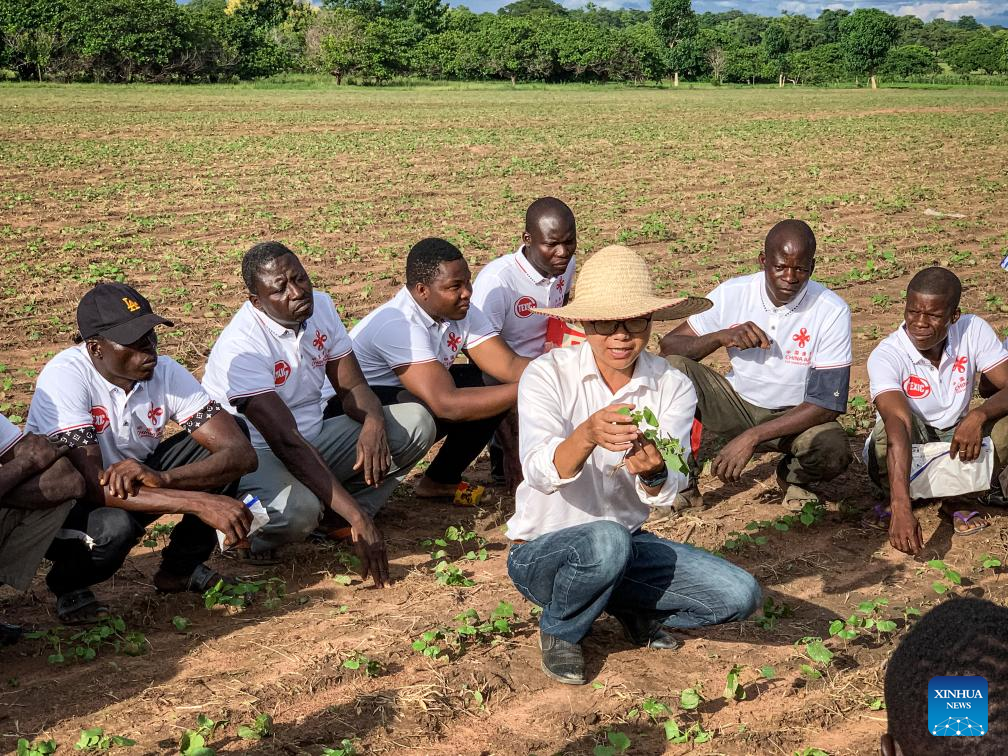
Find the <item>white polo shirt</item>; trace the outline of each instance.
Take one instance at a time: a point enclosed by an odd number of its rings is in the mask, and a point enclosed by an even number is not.
[[[370,386],[402,387],[402,382],[393,370],[411,364],[438,361],[446,368],[450,367],[462,349],[474,347],[498,334],[477,306],[471,305],[464,319],[456,321],[436,321],[418,305],[405,286],[392,299],[371,312],[350,330],[355,355]]]
[[[293,414],[299,433],[310,442],[320,433],[323,420],[321,402],[322,387],[327,384],[326,365],[352,352],[350,339],[329,295],[315,290],[313,313],[297,333],[277,323],[246,301],[219,336],[209,356],[203,380],[205,390],[233,414],[240,414],[236,406],[249,397],[275,391]],[[261,432],[250,423],[249,427],[252,446],[262,449],[269,447]]]
[[[43,369],[38,377],[26,424],[26,430],[52,437],[61,436],[71,447],[92,444],[96,435],[105,466],[127,459],[142,461],[153,452],[162,439],[169,419],[184,425],[212,405],[212,400],[189,371],[169,357],[159,356],[152,378],[135,384],[131,390],[125,391],[109,382],[96,370],[87,351],[86,344],[82,343],[59,352]]]
[[[640,410],[648,407],[657,415],[662,432],[678,439],[687,451],[690,447],[690,438],[697,401],[695,390],[689,379],[666,361],[646,351],[641,352],[632,377],[626,386],[613,393],[600,375],[589,343],[553,350],[530,363],[519,381],[518,403],[520,455],[524,477],[516,492],[515,513],[507,523],[507,538],[528,540],[569,527],[601,520],[616,521],[634,532],[647,520],[650,506],[670,506],[687,481],[685,474],[669,471],[668,479],[655,496],[648,495],[637,477],[619,466],[625,454],[596,446],[579,472],[571,478],[560,478],[554,463],[555,450],[590,415],[614,403],[630,403]]]
[[[4,415],[0,413],[0,457],[7,453],[22,437],[22,431]]]
[[[715,304],[711,309],[690,317],[688,322],[695,333],[701,336],[750,321],[760,327],[772,341],[770,349],[727,349],[732,368],[726,378],[738,394],[751,404],[768,409],[792,407],[804,402],[810,369],[824,370],[849,367],[852,361],[850,309],[840,297],[817,282],[810,280],[802,291],[788,304],[778,307],[771,302],[765,288],[765,273],[761,272],[725,281],[706,296]]]
[[[942,430],[954,427],[968,413],[978,373],[987,372],[1008,359],[1008,352],[988,323],[976,315],[962,315],[949,329],[946,345],[937,368],[916,349],[902,325],[885,339],[872,351],[867,363],[872,401],[885,392],[900,391],[905,396],[912,411],[929,426]]]
[[[479,272],[473,284],[472,304],[476,305],[513,351],[524,357],[534,358],[543,353],[549,316],[531,313],[532,308],[559,307],[570,290],[575,270],[575,260],[572,256],[563,275],[550,277],[542,276],[527,259],[522,245],[517,252],[493,260]]]

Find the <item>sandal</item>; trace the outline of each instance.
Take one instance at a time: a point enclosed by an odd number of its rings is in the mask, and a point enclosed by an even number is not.
[[[214,587],[219,583],[233,584],[233,580],[208,567],[204,564],[199,564],[187,578],[177,576],[165,571],[163,567],[155,574],[153,580],[156,590],[161,593],[177,593],[187,591],[202,594]]]
[[[952,522],[955,536],[968,536],[973,535],[989,527],[991,523],[989,519],[986,515],[982,515],[973,523],[969,522],[982,513],[978,511],[974,511],[967,513],[964,511],[955,511],[952,515]],[[961,523],[962,527],[958,524]]]
[[[861,526],[885,532],[888,532],[891,518],[891,511],[882,504],[878,503],[873,506],[873,509],[864,515],[861,520]]]
[[[109,606],[101,602],[89,588],[82,588],[58,596],[56,600],[56,611],[61,622],[65,625],[74,625],[93,624],[106,619],[111,615]]]

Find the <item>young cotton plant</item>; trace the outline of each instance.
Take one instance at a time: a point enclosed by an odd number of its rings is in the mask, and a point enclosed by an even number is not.
[[[634,424],[640,429],[643,436],[648,440],[654,443],[665,462],[670,473],[688,473],[685,450],[679,440],[661,432],[658,418],[651,409],[647,407],[631,412],[629,408],[625,407],[618,410],[619,414],[627,415]],[[617,468],[622,467],[622,462]],[[644,423],[645,427],[641,428]]]

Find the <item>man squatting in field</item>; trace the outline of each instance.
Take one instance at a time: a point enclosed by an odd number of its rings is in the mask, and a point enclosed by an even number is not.
[[[463,473],[485,447],[507,411],[515,405],[519,379],[529,360],[514,353],[478,308],[471,305],[472,288],[469,268],[459,249],[441,238],[425,238],[412,247],[406,260],[406,285],[391,299],[364,317],[350,332],[354,351],[369,384],[384,404],[418,400],[434,414],[438,438],[444,438],[443,445],[413,490],[420,499],[450,497],[456,492]],[[463,349],[467,352],[471,364],[452,364]],[[483,372],[501,384],[484,385]]]
[[[385,409],[366,383],[345,328],[329,295],[314,289],[310,277],[295,254],[278,241],[255,244],[242,259],[242,275],[248,291],[247,300],[219,336],[207,361],[204,388],[231,412],[247,418],[259,468],[241,479],[238,490],[259,497],[269,515],[269,523],[251,535],[247,559],[261,564],[275,562],[275,550],[286,543],[303,541],[330,514],[351,527],[352,543],[362,561],[363,578],[371,576],[378,587],[388,582],[388,560],[384,538],[372,519],[412,467],[427,453],[434,441],[434,422],[425,408],[412,402]],[[327,384],[335,395],[324,418],[322,391]]]
[[[173,529],[153,581],[157,590],[167,593],[188,590],[202,593],[224,578],[203,564],[217,544],[216,529],[224,533],[228,545],[240,544],[246,537],[252,519],[246,507],[235,498],[237,477],[256,468],[255,454],[241,428],[204,391],[190,372],[169,357],[158,355],[155,326],[172,323],[153,313],[149,302],[132,287],[110,283],[97,285],[83,296],[77,308],[78,344],[59,353],[40,372],[25,428],[67,445],[67,458],[83,477],[84,488],[45,555],[54,563],[45,581],[56,596],[57,615],[64,624],[92,622],[108,616],[109,608],[97,599],[90,587],[113,576],[151,523],[164,514],[183,514]],[[184,431],[163,440],[168,420],[177,421]]]
[[[641,529],[652,507],[670,507],[687,476],[668,468],[655,443],[645,438],[623,410],[651,408],[663,431],[688,448],[697,397],[688,378],[646,349],[653,320],[679,318],[709,305],[705,300],[656,298],[645,261],[629,249],[617,246],[601,249],[582,268],[574,302],[559,308],[536,308],[540,313],[583,323],[587,340],[579,345],[550,351],[530,364],[521,380],[518,402],[520,449],[524,480],[517,489],[515,514],[508,522],[508,573],[519,592],[543,609],[540,619],[541,668],[549,677],[566,684],[586,683],[581,643],[596,619],[606,611],[621,623],[632,644],[672,650],[679,644],[662,628],[702,626],[747,618],[760,602],[760,588],[751,574],[702,549],[669,541]]]
[[[661,352],[672,366],[689,376],[698,394],[697,417],[703,428],[728,441],[713,460],[711,471],[723,481],[737,481],[756,449],[784,452],[776,470],[785,505],[818,498],[804,489],[810,484],[833,479],[846,469],[852,459],[846,434],[836,419],[846,411],[852,355],[850,309],[841,298],[811,278],[815,264],[816,238],[807,224],[798,220],[784,220],[774,226],[767,235],[759,261],[762,271],[723,282],[708,295],[715,305],[706,312],[694,315],[661,339]],[[725,377],[699,361],[721,348],[726,349],[732,367]],[[701,504],[695,483],[695,472],[690,486],[677,501],[676,508]]]
[[[962,315],[959,306],[962,287],[957,275],[942,267],[929,267],[917,273],[908,284],[903,324],[872,351],[868,364],[871,397],[880,416],[865,445],[869,477],[888,494],[888,507],[878,503],[864,524],[888,530],[891,546],[903,552],[915,555],[923,546],[922,529],[911,508],[910,489],[911,445],[933,441],[950,441],[949,455],[966,463],[980,457],[983,436],[992,437],[995,479],[1008,460],[1008,353],[989,324],[976,315]],[[951,519],[956,535],[971,535],[987,527],[990,522],[974,509],[975,499],[966,511],[952,499],[943,503],[943,516]],[[976,381],[983,375],[989,397],[979,407],[969,409]]]
[[[69,450],[67,446],[37,434],[23,433],[0,413],[0,585],[7,584],[22,591],[27,589],[45,552],[73,506],[76,499],[84,495],[84,480],[65,456]],[[0,622],[0,646],[15,643],[21,634],[20,626]]]
[[[536,307],[558,307],[566,302],[574,276],[577,235],[574,214],[566,204],[554,197],[543,197],[534,201],[526,211],[522,243],[517,251],[489,262],[478,274],[473,284],[472,302],[483,314],[512,350],[520,356],[534,359],[546,351],[548,317],[534,312]],[[520,464],[517,459],[517,413],[512,409],[501,423],[490,446],[491,474],[495,482],[504,484],[513,492],[521,478]],[[496,381],[484,372],[484,382],[491,386]]]

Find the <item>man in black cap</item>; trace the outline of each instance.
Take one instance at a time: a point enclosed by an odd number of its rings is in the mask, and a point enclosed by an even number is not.
[[[109,614],[90,588],[114,575],[148,526],[164,514],[179,514],[153,582],[159,592],[205,591],[223,578],[204,564],[215,546],[217,529],[225,534],[225,547],[244,542],[252,519],[247,507],[233,497],[239,477],[255,469],[257,456],[235,420],[211,399],[192,375],[170,357],[158,356],[155,326],[173,324],[152,312],[150,303],[131,286],[103,282],[84,295],[77,309],[78,344],[59,353],[40,373],[25,428],[70,446],[67,456],[84,477],[85,493],[72,510],[46,555],[53,563],[46,582],[57,597],[57,613],[64,623],[96,622]],[[176,421],[184,432],[164,439],[167,421]]]

